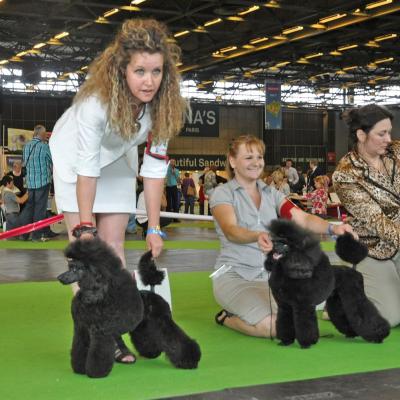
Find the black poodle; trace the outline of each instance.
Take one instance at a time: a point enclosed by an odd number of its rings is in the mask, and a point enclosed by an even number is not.
[[[327,256],[322,252],[317,238],[297,225],[287,220],[274,220],[270,225],[270,233],[274,247],[267,257],[265,263],[266,270],[271,272],[269,280],[269,284],[278,306],[278,311],[276,325],[277,337],[282,345],[291,345],[296,338],[302,348],[308,348],[319,340],[319,334],[316,310],[316,306],[326,300],[334,288],[334,273]]]
[[[282,345],[290,345],[296,338],[302,348],[307,348],[318,342],[319,334],[315,307],[326,299],[328,313],[332,322],[339,331],[350,337],[360,335],[366,340],[373,342],[380,342],[389,334],[390,330],[388,322],[382,318],[373,304],[369,301],[365,295],[363,286],[362,275],[353,268],[337,266],[332,267],[326,254],[321,250],[318,239],[310,231],[303,229],[291,221],[283,220],[273,220],[270,226],[270,231],[274,247],[266,259],[265,268],[271,272],[269,281],[272,292],[278,304],[278,311],[276,327],[278,339]],[[349,233],[338,238],[336,246],[336,253],[344,260],[355,264],[361,261],[367,254],[366,248],[358,242]]]
[[[150,342],[152,347],[157,342],[156,357],[164,350],[172,363],[179,368],[196,368],[201,354],[198,344],[177,327],[172,320],[168,304],[157,294],[145,291],[139,292],[135,281],[128,271],[122,267],[121,260],[107,244],[96,237],[92,240],[77,240],[70,244],[65,251],[68,262],[69,269],[57,278],[64,284],[79,283],[79,290],[72,300],[72,314],[74,322],[74,334],[71,353],[71,363],[74,372],[94,377],[103,377],[108,375],[113,367],[116,344],[116,338],[129,331],[138,344],[138,350],[142,355],[141,348],[146,349],[146,341]],[[139,272],[145,284],[157,285],[164,279],[163,272],[157,269],[148,252],[140,259]],[[135,329],[142,331],[146,336],[136,338]],[[145,326],[152,326],[147,330]]]

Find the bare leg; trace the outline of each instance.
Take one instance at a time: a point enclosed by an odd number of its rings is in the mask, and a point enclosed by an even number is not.
[[[271,314],[273,315],[268,316],[261,321],[255,325],[250,325],[238,317],[236,316],[227,316],[224,321],[223,325],[229,328],[250,336],[271,338],[276,336],[276,330],[275,326],[276,322],[276,314]],[[222,319],[226,316],[223,312],[219,319]]]

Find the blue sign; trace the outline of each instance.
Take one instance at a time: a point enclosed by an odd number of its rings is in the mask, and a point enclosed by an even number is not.
[[[281,90],[281,83],[276,81],[266,81],[265,87],[266,93],[265,116],[265,130],[274,129],[282,129],[282,113]]]

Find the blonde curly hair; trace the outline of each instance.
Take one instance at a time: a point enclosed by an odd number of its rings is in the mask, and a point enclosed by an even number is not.
[[[135,121],[137,113],[137,106],[125,79],[126,68],[135,52],[162,53],[164,62],[163,69],[163,77],[158,91],[151,102],[152,135],[155,140],[162,140],[169,139],[178,134],[183,127],[185,112],[187,108],[187,103],[180,94],[180,76],[176,66],[180,58],[180,48],[169,38],[169,34],[165,25],[153,19],[131,19],[124,22],[114,40],[92,63],[89,68],[88,76],[75,97],[74,102],[78,102],[96,94],[103,103],[108,105],[108,116],[111,126],[120,134],[123,139],[128,140],[136,135]]]

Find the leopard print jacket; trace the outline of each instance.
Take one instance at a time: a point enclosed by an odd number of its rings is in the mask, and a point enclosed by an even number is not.
[[[393,141],[383,159],[387,171],[383,174],[372,168],[355,152],[351,151],[341,159],[333,175],[333,182],[335,190],[344,206],[349,214],[348,222],[359,236],[361,241],[368,246],[370,257],[381,260],[391,259],[400,248],[400,141]]]

